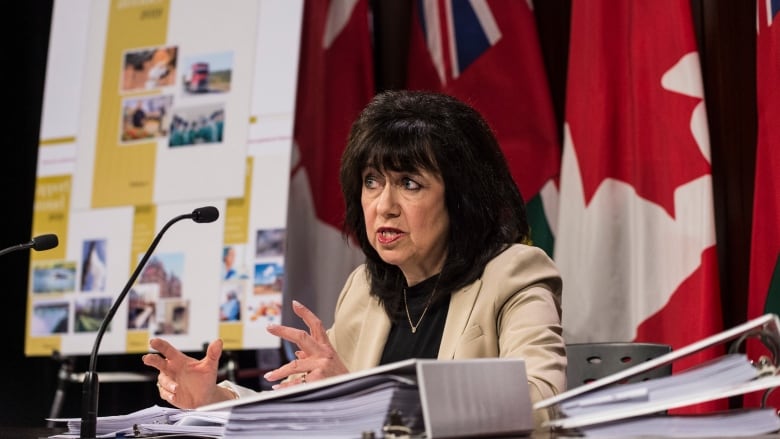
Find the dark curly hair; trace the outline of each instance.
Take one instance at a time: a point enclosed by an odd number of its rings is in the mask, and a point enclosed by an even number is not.
[[[526,241],[529,233],[524,201],[511,175],[504,156],[492,131],[480,114],[468,105],[450,96],[438,93],[406,91],[387,91],[375,96],[352,125],[347,145],[341,160],[340,181],[346,206],[343,233],[346,239],[353,238],[358,242],[366,257],[366,265],[371,284],[371,294],[379,299],[390,317],[394,319],[400,304],[400,293],[407,283],[399,267],[384,262],[369,242],[361,203],[362,185],[362,172],[369,166],[381,171],[409,172],[424,170],[439,175],[444,183],[445,203],[450,220],[447,256],[432,300],[436,301],[479,278],[488,262],[510,244]]]

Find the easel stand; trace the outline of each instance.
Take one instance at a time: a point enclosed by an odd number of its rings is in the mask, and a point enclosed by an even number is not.
[[[48,418],[59,418],[69,385],[76,383],[83,384],[85,373],[78,373],[74,371],[74,365],[75,361],[73,357],[63,356],[56,350],[52,355],[53,360],[61,363],[57,375],[57,386]],[[142,382],[154,382],[157,374],[151,371],[147,373],[129,372],[100,372],[100,383],[119,383]],[[48,427],[55,427],[56,423],[50,421],[46,423]]]
[[[73,371],[73,359],[69,357],[63,357],[55,350],[52,356],[54,360],[60,362],[60,367],[57,376],[57,387],[49,414],[49,418],[54,418],[58,417],[61,411],[64,400],[67,385],[70,381],[70,378]],[[49,421],[46,426],[52,428],[56,427],[56,423],[52,421]]]

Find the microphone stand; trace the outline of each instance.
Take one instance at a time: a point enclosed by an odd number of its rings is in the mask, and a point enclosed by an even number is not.
[[[196,209],[190,214],[179,215],[166,223],[156,236],[105,317],[102,321],[97,333],[90,356],[89,367],[84,377],[82,395],[82,416],[80,434],[80,439],[92,439],[96,438],[98,404],[99,382],[96,366],[99,348],[102,338],[120,305],[126,296],[167,229],[177,222],[184,219],[192,219],[198,222],[211,222],[217,219],[218,213],[216,208],[209,206]]]
[[[10,253],[14,251],[22,250],[31,248],[36,251],[48,250],[57,247],[58,243],[58,236],[52,234],[43,235],[37,236],[27,243],[20,244],[0,250],[0,256]]]

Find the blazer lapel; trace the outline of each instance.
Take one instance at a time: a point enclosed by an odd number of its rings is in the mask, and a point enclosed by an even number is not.
[[[481,278],[470,285],[463,288],[452,295],[450,302],[446,321],[438,356],[439,359],[451,359],[453,358],[461,336],[466,329],[466,326],[471,316],[477,296],[482,284]]]
[[[391,327],[391,323],[383,308],[375,297],[371,297],[368,307],[365,313],[361,331],[355,347],[357,355],[354,370],[360,370],[372,367],[378,366]]]

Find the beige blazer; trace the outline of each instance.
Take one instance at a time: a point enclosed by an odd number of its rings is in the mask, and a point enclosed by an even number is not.
[[[553,396],[565,389],[566,358],[561,323],[561,293],[562,283],[558,270],[550,258],[539,248],[515,243],[488,263],[480,279],[454,293],[451,299],[438,356],[439,359],[458,359],[492,357],[515,357],[525,359],[532,402]],[[370,287],[365,266],[361,265],[351,273],[338,299],[333,326],[328,331],[330,341],[351,372],[378,366],[392,323],[377,300],[368,293]],[[534,413],[537,424],[548,418],[547,413]]]

